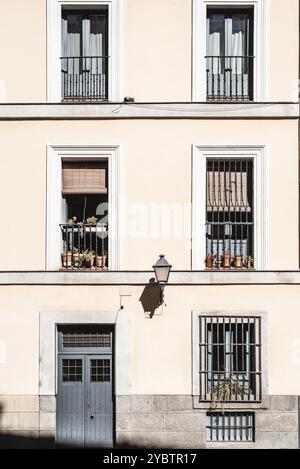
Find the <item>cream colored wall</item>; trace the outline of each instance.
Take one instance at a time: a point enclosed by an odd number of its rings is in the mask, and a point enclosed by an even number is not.
[[[46,172],[47,144],[119,144],[121,148],[120,163],[121,220],[127,220],[129,229],[138,227],[137,234],[122,230],[120,269],[149,269],[160,252],[165,253],[176,270],[187,270],[191,268],[191,226],[192,144],[207,145],[267,145],[266,211],[267,245],[267,268],[273,270],[298,270],[298,170],[297,121],[287,120],[258,121],[244,120],[235,121],[163,120],[122,120],[117,123],[110,121],[80,121],[0,122],[0,172],[9,176],[2,176],[0,188],[1,212],[1,245],[6,247],[0,258],[0,270],[45,270],[46,222]],[[157,236],[155,231],[148,238],[147,231],[157,220],[156,213],[149,219],[134,221],[141,208],[149,214],[154,204],[176,204],[180,211],[186,207],[184,223],[179,217],[175,229],[185,225],[186,235],[165,237],[163,231]],[[126,227],[122,221],[121,228]],[[175,135],[180,137],[174,140]]]
[[[123,0],[123,6],[121,42],[122,68],[121,79],[122,85],[121,96],[134,96],[137,101],[191,101],[192,65],[192,0]],[[0,102],[46,102],[46,45],[47,33],[46,0],[14,0],[6,1],[2,0],[0,20]],[[298,25],[298,0],[272,0],[267,2],[267,84],[266,101],[296,101],[298,96],[298,46],[299,42]]]
[[[46,28],[47,24],[46,13],[46,0],[1,0],[0,7],[0,103],[5,103],[46,102]]]
[[[269,393],[273,395],[300,395],[300,318],[299,314],[300,294],[300,286],[190,286],[192,287],[170,286],[165,289],[166,306],[156,312],[152,319],[147,319],[139,299],[144,287],[131,287],[127,293],[131,293],[131,297],[124,298],[122,303],[131,314],[133,331],[132,354],[132,394],[191,394],[192,379],[191,310],[232,312],[247,311],[263,311],[268,313],[268,349],[267,360],[269,387]],[[6,360],[0,357],[0,394],[37,394],[39,378],[39,311],[117,311],[120,305],[119,290],[118,286],[73,286],[49,287],[41,286],[1,286],[0,291],[1,302],[0,309],[0,342],[6,349]]]

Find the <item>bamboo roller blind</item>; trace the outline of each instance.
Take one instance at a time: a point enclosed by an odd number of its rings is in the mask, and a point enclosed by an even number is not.
[[[108,190],[107,183],[107,162],[63,162],[63,194],[71,195],[78,194],[107,194]]]

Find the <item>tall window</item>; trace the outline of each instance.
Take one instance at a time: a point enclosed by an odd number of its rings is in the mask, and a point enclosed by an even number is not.
[[[253,203],[253,159],[217,159],[207,159],[206,176],[206,269],[252,269],[254,265],[253,252],[254,254],[253,237],[254,218]]]
[[[211,400],[217,403],[221,402],[244,401],[248,402],[261,400],[261,318],[257,317],[229,316],[214,317],[210,316],[199,317],[200,325],[199,339],[200,347],[199,351],[200,371],[200,400]]]
[[[73,161],[67,158],[62,164],[63,185],[62,190],[62,204],[64,208],[64,222],[60,226],[62,237],[62,269],[68,269],[72,270],[84,269],[93,270],[95,269],[106,270],[108,265],[108,161],[104,159],[89,161]]]
[[[107,7],[97,10],[72,10],[65,8],[62,12],[62,56],[61,60],[62,80],[62,96],[65,101],[91,100],[96,101],[108,98],[108,13]]]
[[[207,100],[226,100],[230,101],[243,100],[253,100],[253,94],[253,9],[243,9],[245,10],[231,9],[226,10],[216,9],[208,9],[207,14],[207,41],[206,60]]]

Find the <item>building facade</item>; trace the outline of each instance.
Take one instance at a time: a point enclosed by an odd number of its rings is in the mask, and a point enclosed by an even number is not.
[[[29,0],[1,2],[0,122],[1,218],[0,299],[0,446],[45,446],[191,448],[299,448],[300,355],[299,186],[299,4],[295,0]],[[152,269],[162,251],[172,266],[163,294]]]

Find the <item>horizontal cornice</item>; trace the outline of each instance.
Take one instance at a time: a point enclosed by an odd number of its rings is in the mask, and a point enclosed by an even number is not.
[[[41,271],[29,272],[0,272],[0,285],[107,285],[144,285],[149,284],[150,280],[154,277],[153,271],[130,271],[108,272],[67,272],[55,271],[51,272]],[[169,286],[184,285],[204,285],[208,286],[217,285],[300,285],[300,271],[246,272],[209,272],[175,271],[171,272],[168,284]]]
[[[0,104],[0,120],[53,120],[114,119],[294,119],[299,118],[299,103],[236,103],[232,104],[226,103],[123,103],[81,104],[29,104]]]

